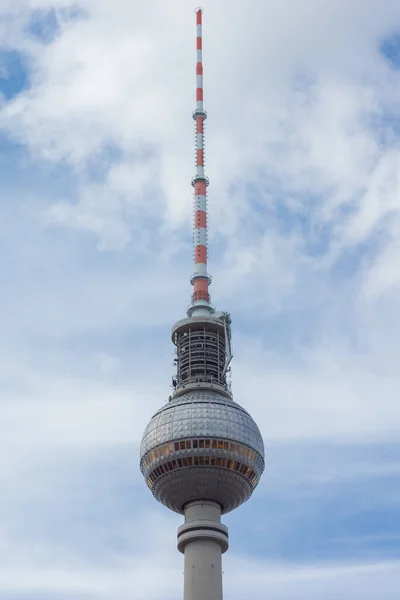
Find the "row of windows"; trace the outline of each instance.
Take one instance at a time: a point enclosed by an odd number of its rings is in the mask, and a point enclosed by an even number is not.
[[[205,335],[203,330],[190,330],[189,333],[185,332],[181,337],[180,335],[179,342],[180,340],[181,342],[182,338],[194,339],[204,339],[204,338],[211,341],[214,340],[219,340],[221,344],[222,343],[224,342],[224,338],[220,336],[218,332],[217,333],[213,333],[208,331],[207,330]]]
[[[185,467],[202,466],[212,466],[221,467],[233,470],[240,473],[246,477],[254,487],[257,480],[257,476],[253,470],[245,465],[236,461],[229,459],[216,457],[202,456],[196,456],[173,460],[163,464],[156,468],[149,476],[147,482],[149,487],[152,488],[156,480],[162,475],[170,471]]]
[[[234,442],[230,442],[226,440],[214,439],[206,438],[208,439],[188,439],[177,442],[170,442],[153,450],[146,455],[143,460],[143,464],[144,468],[148,468],[154,461],[180,450],[203,449],[213,449],[229,451],[239,455],[244,456],[249,460],[257,463],[262,468],[261,461],[255,452],[244,446]]]

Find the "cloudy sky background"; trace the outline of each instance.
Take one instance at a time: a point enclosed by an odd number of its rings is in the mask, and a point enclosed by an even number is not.
[[[172,366],[171,325],[183,316],[190,296],[193,133],[195,34],[193,7],[184,0],[142,2],[123,0],[0,0],[0,261],[1,285],[0,388],[0,596],[2,600],[172,600],[182,596],[183,562],[174,542],[181,519],[153,501],[137,469],[140,436],[152,413],[168,399]],[[239,600],[248,595],[255,600],[396,599],[400,588],[400,391],[399,354],[400,320],[400,6],[397,0],[297,0],[204,1],[205,92],[209,189],[212,297],[218,308],[232,312],[234,341],[233,382],[234,398],[251,412],[263,432],[267,451],[267,471],[251,501],[224,519],[230,530],[231,548],[224,558],[225,598]]]

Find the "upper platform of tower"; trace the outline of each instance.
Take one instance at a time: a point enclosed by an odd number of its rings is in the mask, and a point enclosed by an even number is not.
[[[173,378],[174,398],[188,391],[199,387],[213,389],[231,398],[230,382],[227,377],[232,356],[231,343],[231,323],[230,314],[223,312],[200,316],[192,316],[179,321],[172,327],[172,340],[176,348],[174,361],[176,368],[176,373]]]

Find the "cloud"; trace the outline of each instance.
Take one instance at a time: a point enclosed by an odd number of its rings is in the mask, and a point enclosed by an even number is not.
[[[277,599],[289,598],[294,594],[299,598],[319,598],[323,597],[333,599],[339,596],[346,598],[364,598],[367,588],[371,594],[384,593],[386,598],[395,598],[395,591],[398,584],[397,570],[399,565],[395,563],[379,564],[351,565],[316,568],[291,568],[273,565],[265,570],[265,565],[255,565],[249,562],[246,569],[242,564],[240,571],[233,569],[231,582],[229,588],[233,590],[235,585],[244,585],[244,576],[246,580],[248,590],[252,590],[253,597],[263,597],[259,591],[268,589],[270,594]],[[264,571],[264,576],[260,574]]]
[[[25,0],[0,3],[0,41],[19,62],[7,64],[7,85],[0,106],[1,239],[0,266],[2,272],[0,370],[2,406],[0,475],[5,493],[0,504],[0,524],[6,568],[0,578],[2,596],[67,598],[173,598],[182,588],[182,559],[174,549],[174,529],[181,520],[152,502],[138,471],[137,454],[141,433],[154,411],[168,398],[172,358],[170,324],[182,316],[189,297],[192,149],[194,93],[193,14],[184,1],[141,4],[124,0]],[[327,598],[396,597],[399,541],[388,542],[385,514],[397,519],[396,509],[375,499],[374,487],[394,499],[398,472],[399,377],[398,373],[399,233],[398,72],[387,45],[400,26],[399,2],[321,2],[316,0],[271,2],[254,0],[250,11],[248,4],[213,2],[205,5],[205,88],[210,221],[210,263],[213,303],[232,312],[234,328],[233,388],[236,399],[254,415],[265,437],[269,463],[263,482],[250,503],[228,518],[235,543],[225,559],[225,587],[233,599],[251,591],[254,598]],[[389,461],[383,450],[390,441],[394,456]],[[367,503],[353,497],[374,498],[374,514]],[[350,524],[344,505],[351,507],[354,526]]]

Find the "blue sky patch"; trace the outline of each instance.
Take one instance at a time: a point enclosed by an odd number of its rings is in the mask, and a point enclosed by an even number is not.
[[[34,37],[45,44],[51,43],[60,32],[62,24],[72,22],[84,17],[86,14],[82,9],[76,6],[77,7],[71,7],[59,9],[38,10],[33,12],[27,28],[27,33]]]
[[[400,33],[394,33],[383,40],[380,45],[380,51],[392,68],[400,69]]]
[[[12,50],[0,50],[0,92],[6,100],[10,100],[29,86],[28,71],[26,60],[22,53]]]

